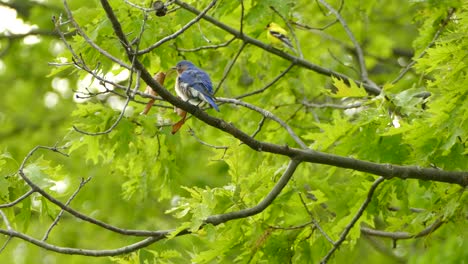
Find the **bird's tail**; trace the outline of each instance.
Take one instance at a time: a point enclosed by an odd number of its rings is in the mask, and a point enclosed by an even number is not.
[[[205,96],[205,97],[207,101],[215,110],[219,112],[220,111],[216,103],[215,103],[213,98],[208,96]]]

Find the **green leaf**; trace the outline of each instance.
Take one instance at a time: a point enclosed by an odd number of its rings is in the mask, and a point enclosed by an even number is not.
[[[333,85],[337,90],[335,93],[330,93],[330,96],[337,98],[359,97],[366,97],[367,95],[366,91],[365,90],[362,86],[358,87],[356,83],[352,80],[349,81],[349,84],[346,84],[344,80],[331,76]]]

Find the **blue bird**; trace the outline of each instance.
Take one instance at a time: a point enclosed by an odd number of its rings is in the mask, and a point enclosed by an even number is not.
[[[206,102],[212,106],[215,110],[219,112],[219,109],[217,105],[214,101],[215,100],[213,94],[212,83],[208,74],[204,71],[198,68],[192,63],[186,60],[181,60],[183,61],[178,62],[176,66],[172,68],[177,70],[178,76],[175,83],[175,90],[178,96],[184,100],[194,105],[198,105],[204,102]]]

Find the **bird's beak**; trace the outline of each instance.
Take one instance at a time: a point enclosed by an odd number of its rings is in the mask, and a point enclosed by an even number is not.
[[[167,70],[167,75],[172,74],[175,72],[176,72],[177,68],[176,66],[172,67],[171,68]]]

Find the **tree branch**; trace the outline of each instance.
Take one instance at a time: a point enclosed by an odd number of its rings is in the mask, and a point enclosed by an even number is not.
[[[418,233],[416,234],[412,234],[405,232],[390,232],[379,230],[377,230],[365,227],[361,227],[361,231],[362,233],[367,235],[381,237],[390,238],[394,240],[398,240],[407,239],[417,238],[429,235],[443,225],[444,223],[445,222],[438,218],[435,222]]]
[[[17,204],[23,200],[28,197],[33,193],[36,192],[32,189],[30,190],[18,198],[14,201],[6,204],[2,204],[0,205],[0,209],[2,208],[6,208],[11,207]]]
[[[134,251],[148,246],[161,239],[162,237],[155,236],[153,237],[149,237],[140,241],[139,242],[115,249],[101,250],[93,250],[77,248],[61,247],[50,244],[14,230],[8,230],[0,229],[0,234],[7,235],[11,237],[15,237],[25,241],[33,244],[39,247],[52,251],[64,254],[75,255],[94,256],[98,257],[109,256],[113,256],[125,254],[129,253]]]
[[[352,228],[362,215],[365,210],[371,201],[373,195],[376,189],[381,183],[385,181],[385,178],[381,177],[379,177],[372,185],[370,188],[366,199],[357,212],[351,221],[345,228],[341,235],[340,236],[339,240],[335,242],[333,247],[332,248],[327,254],[320,262],[321,263],[327,263],[329,259],[333,254],[340,246],[344,241]]]
[[[60,36],[57,32],[53,31],[46,30],[40,29],[34,29],[26,33],[15,33],[17,34],[12,33],[0,34],[0,40],[3,39],[16,40],[24,38],[30,36],[37,36],[56,37],[60,37]],[[76,34],[76,32],[67,32],[67,33],[63,35],[66,37],[70,37]]]
[[[442,32],[448,24],[448,23],[455,12],[455,8],[451,8],[448,13],[446,17],[442,22],[439,28],[434,35],[433,39],[431,41],[424,49],[419,55],[417,58],[412,60],[412,62],[407,65],[400,73],[390,84],[394,84],[401,80],[417,62],[417,59],[419,59],[426,55],[428,49],[432,47],[435,43],[441,34]]]
[[[222,77],[215,90],[214,89],[214,94],[216,94],[220,88],[221,86],[227,78],[232,68],[240,55],[244,49],[246,45],[246,43],[242,43],[242,44],[238,51],[234,57],[229,63],[226,70],[224,72]]]
[[[206,49],[217,49],[222,47],[226,47],[236,39],[234,36],[233,38],[232,38],[226,42],[214,45],[201,46],[196,48],[189,49],[177,48],[177,51],[184,52],[194,52]]]
[[[243,218],[257,214],[261,212],[273,202],[287,184],[293,175],[297,167],[301,162],[297,160],[291,159],[286,170],[276,184],[264,199],[254,207],[249,208],[233,212],[223,214],[215,215],[209,217],[204,221],[206,224],[210,224],[217,225],[234,219]]]
[[[361,47],[359,43],[354,36],[354,35],[348,26],[348,25],[344,19],[338,11],[336,10],[324,0],[317,0],[322,4],[332,13],[333,13],[341,24],[343,28],[352,42],[356,51],[360,68],[361,76],[362,81],[368,84],[374,88],[376,90],[380,90],[380,89],[373,81],[369,79],[367,69],[363,52]]]
[[[131,69],[130,65],[128,65],[119,59],[115,57],[100,47],[89,38],[75,20],[71,11],[68,5],[67,0],[63,0],[63,4],[69,18],[72,24],[77,31],[79,35],[83,37],[88,44],[100,53],[111,60],[112,61],[125,68],[130,70]],[[60,32],[60,30],[59,25],[56,25],[56,29]],[[66,43],[69,48],[72,48],[67,44],[69,43]],[[66,42],[65,39],[64,42]]]
[[[335,243],[331,238],[323,229],[315,218],[312,213],[307,206],[301,194],[302,193],[298,193],[300,200],[306,211],[309,215],[313,224],[326,239],[333,245],[335,245]]]
[[[137,52],[136,51],[136,55],[141,55],[149,52],[163,44],[168,41],[176,38],[198,21],[216,4],[217,0],[212,0],[210,4],[193,19],[180,29],[174,33],[163,38],[157,42],[147,48]]]
[[[82,220],[101,227],[110,231],[124,235],[141,236],[146,236],[163,237],[171,231],[157,231],[135,230],[131,230],[119,228],[108,224],[83,214],[67,206],[49,194],[29,179],[24,172],[25,165],[35,152],[41,149],[52,151],[59,153],[62,155],[69,156],[62,152],[56,147],[36,146],[26,156],[23,160],[19,168],[18,172],[21,178],[36,192],[40,194],[45,198],[63,210],[78,218]]]
[[[275,121],[276,122],[286,129],[286,130],[289,134],[299,146],[304,149],[309,149],[309,148],[292,129],[292,128],[279,118],[272,113],[264,109],[262,109],[254,105],[244,102],[240,100],[227,98],[217,98],[217,100],[221,102],[225,102],[229,103],[243,106],[247,108],[255,111],[259,113],[265,117]]]
[[[64,212],[64,210],[62,209],[57,216],[53,222],[49,227],[45,233],[42,239],[42,241],[46,241],[47,240],[49,235],[53,228],[53,227],[57,225]],[[68,206],[71,202],[73,200],[84,185],[91,180],[91,177],[89,177],[89,178],[85,180],[82,178],[79,186],[75,191],[70,197],[65,204],[65,206]]]
[[[235,97],[235,99],[240,99],[251,96],[252,95],[258,94],[263,92],[272,86],[279,80],[284,76],[294,67],[294,63],[291,63],[289,67],[287,68],[277,76],[270,82],[267,84],[262,88],[245,94],[241,95]]]

